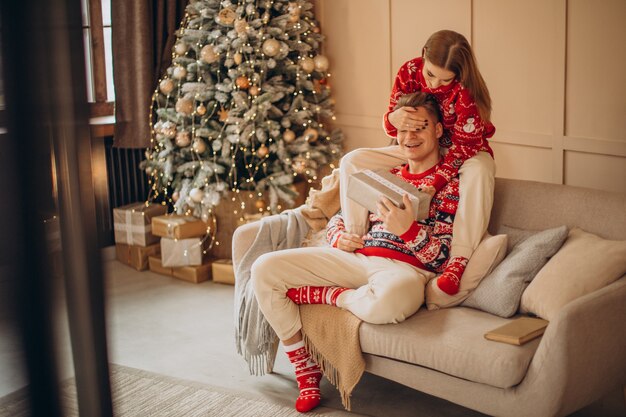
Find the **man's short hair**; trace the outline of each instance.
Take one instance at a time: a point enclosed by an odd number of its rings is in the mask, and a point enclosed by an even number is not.
[[[438,122],[442,122],[442,117],[439,105],[435,96],[429,93],[421,92],[416,92],[401,96],[394,108],[396,110],[402,107],[414,107],[412,108],[422,107]]]

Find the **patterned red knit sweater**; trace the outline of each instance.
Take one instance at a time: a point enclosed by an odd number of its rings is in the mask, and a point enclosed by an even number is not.
[[[406,262],[419,268],[441,273],[447,264],[452,237],[453,223],[459,200],[458,177],[453,177],[442,189],[436,193],[432,201],[428,218],[419,222],[415,221],[404,234],[397,236],[386,230],[380,217],[372,212],[369,216],[370,227],[365,239],[364,248],[354,251],[369,256],[377,256],[390,258]],[[408,170],[408,164],[391,169],[394,174],[417,187],[427,185],[432,183],[436,170],[441,168],[441,162],[430,169],[420,174],[411,174]],[[327,240],[335,248],[338,240],[345,230],[343,218],[340,212],[329,221],[327,228]]]
[[[457,175],[460,167],[466,160],[474,156],[480,151],[488,151],[493,158],[493,153],[486,139],[492,137],[495,132],[495,127],[490,122],[486,122],[481,119],[476,103],[468,90],[455,80],[448,85],[433,89],[429,88],[423,76],[423,59],[419,57],[405,63],[398,72],[391,93],[388,112],[384,115],[383,122],[384,129],[388,135],[395,138],[398,130],[388,121],[388,116],[393,110],[399,98],[403,95],[421,91],[433,94],[439,103],[443,119],[444,134],[440,140],[442,146],[450,148],[435,176],[432,184],[438,191],[452,178]]]

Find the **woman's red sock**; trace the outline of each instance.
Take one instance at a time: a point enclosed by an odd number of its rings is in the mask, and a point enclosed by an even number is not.
[[[349,288],[330,286],[305,286],[301,287],[288,289],[286,295],[295,303],[299,305],[304,304],[326,304],[336,306],[336,303],[338,296]]]
[[[438,287],[447,294],[452,295],[458,293],[462,276],[469,260],[463,257],[452,257],[449,261],[442,275],[437,280]]]
[[[300,394],[296,401],[295,406],[296,410],[303,413],[311,410],[318,406],[321,400],[319,385],[322,375],[320,368],[312,359],[306,349],[303,340],[292,345],[284,346],[285,351],[291,363],[294,365],[296,378]]]

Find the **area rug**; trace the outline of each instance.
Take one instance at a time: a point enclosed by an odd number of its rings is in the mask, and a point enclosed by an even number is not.
[[[252,417],[297,417],[302,415],[290,407],[274,404],[254,398],[252,396],[201,383],[193,382],[127,367],[111,364],[110,368],[114,414],[118,416],[191,417],[197,416]],[[26,399],[26,389],[22,389],[0,399],[0,417],[29,417],[28,405]],[[75,381],[71,378],[60,383],[60,393],[63,406],[63,415],[67,417],[79,417]],[[321,414],[307,414],[307,416],[321,416]]]

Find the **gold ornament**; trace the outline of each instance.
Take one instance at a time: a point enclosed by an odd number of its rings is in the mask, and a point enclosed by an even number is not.
[[[181,79],[185,78],[187,74],[187,69],[181,66],[176,66],[173,71],[173,75],[172,73],[173,78],[181,80],[179,79]]]
[[[184,55],[187,52],[188,48],[187,44],[186,44],[183,42],[179,42],[175,44],[174,49],[175,53],[180,56]]]
[[[203,61],[209,64],[213,63],[217,61],[219,56],[215,51],[213,45],[205,45],[201,50],[200,52],[200,56]]]
[[[175,84],[171,79],[167,78],[167,79],[162,80],[159,85],[160,90],[163,94],[168,95],[172,92],[175,86]]]
[[[249,90],[249,94],[253,96],[257,96],[259,94],[260,90],[260,88],[254,85],[252,86],[251,86]]]
[[[198,138],[195,138],[192,145],[192,149],[197,153],[200,154],[204,153],[206,149],[206,145],[204,141],[202,139],[197,137]]]
[[[258,157],[263,158],[267,156],[269,152],[269,148],[264,145],[262,145],[262,146],[258,148],[256,152]]]
[[[260,199],[259,199],[255,201],[255,207],[260,210],[260,209],[264,209],[267,205],[267,204],[264,200]]]
[[[307,141],[312,143],[317,141],[319,135],[317,130],[313,128],[307,128],[304,132],[304,137]]]
[[[185,98],[179,98],[176,103],[175,108],[178,113],[182,113],[188,115],[190,115],[193,111],[193,101]]]
[[[227,109],[221,108],[221,109],[218,113],[219,117],[219,121],[224,122],[228,119],[229,113]]]
[[[176,134],[176,138],[175,141],[176,145],[180,147],[184,147],[188,146],[191,142],[190,135],[190,133],[186,131],[181,131]]]
[[[179,192],[177,191],[175,191],[172,195],[172,200],[173,202],[177,202],[180,196]]]
[[[236,82],[235,82],[238,88],[243,89],[247,89],[250,85],[249,79],[245,76],[239,76],[236,80]]]
[[[271,38],[272,39],[267,39],[263,44],[262,49],[264,54],[271,57],[277,55],[280,50],[281,45],[279,41],[275,39]]]
[[[327,57],[323,55],[316,55],[314,59],[313,58],[314,62],[315,70],[316,70],[320,72],[325,72],[328,70],[329,66],[329,61]]]
[[[235,20],[234,25],[235,30],[240,37],[241,37],[247,34],[248,25],[246,20],[239,18]]]
[[[292,130],[288,129],[284,131],[283,135],[283,139],[286,143],[290,143],[294,141],[296,136],[294,132]]]
[[[233,59],[236,65],[240,65],[242,61],[242,57],[243,58],[241,53],[238,52],[234,54]]]
[[[207,108],[201,103],[196,109],[196,113],[201,116],[202,116],[207,113]]]
[[[310,74],[315,68],[315,64],[313,59],[309,57],[305,57],[300,60],[300,66],[305,72]]]
[[[232,26],[237,16],[235,11],[234,8],[228,7],[227,8],[223,8],[218,14],[217,19],[216,19],[218,23],[225,26]]]
[[[268,24],[270,20],[270,14],[266,11],[262,16],[262,20],[264,24]]]
[[[319,33],[320,31],[319,27],[315,26],[314,28],[313,26],[313,32],[315,33]]]

